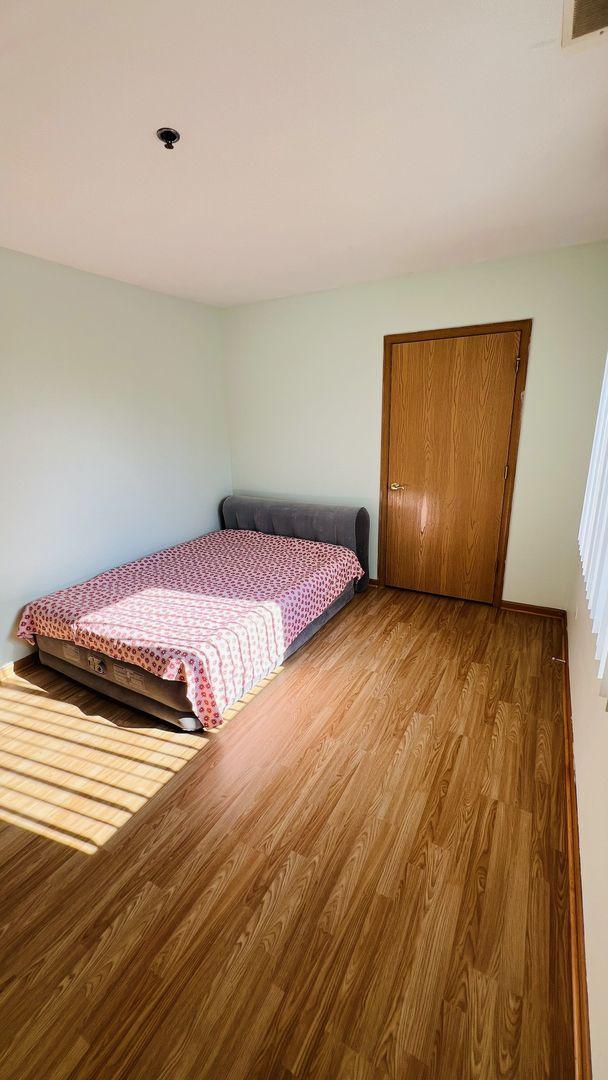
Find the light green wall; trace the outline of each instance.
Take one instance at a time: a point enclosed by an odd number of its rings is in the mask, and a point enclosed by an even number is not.
[[[375,570],[380,445],[382,344],[384,334],[532,317],[534,322],[505,580],[504,598],[534,604],[567,607],[577,528],[608,334],[608,243],[559,249],[551,252],[229,309],[223,315],[229,388],[229,418],[234,490],[364,504],[372,512],[372,574]]]
[[[534,324],[506,573],[505,598],[566,607],[581,502],[608,333],[608,244],[596,244],[237,308],[221,312],[0,249],[0,450],[3,462],[3,511],[0,523],[0,664],[24,652],[13,636],[17,614],[27,599],[215,526],[217,500],[231,487],[229,443],[225,417],[224,374],[228,374],[230,443],[235,490],[365,504],[372,513],[372,567],[375,571],[380,439],[382,339],[385,333],[532,316]]]
[[[214,310],[0,249],[0,453],[3,464],[0,521],[0,666],[28,651],[15,637],[15,620],[26,601],[110,567],[217,527],[217,502],[231,487],[225,412],[220,315]]]

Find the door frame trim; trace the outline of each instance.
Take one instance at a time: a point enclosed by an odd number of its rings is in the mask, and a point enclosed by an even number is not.
[[[496,606],[501,606],[507,548],[523,406],[523,398],[526,381],[530,340],[532,327],[532,318],[519,320],[386,335],[384,341],[382,408],[378,559],[378,581],[381,586],[386,584],[386,542],[387,538],[389,445],[391,394],[391,362],[393,345],[428,340],[512,332],[520,332],[519,356],[520,362],[514,390],[507,462],[508,470],[503,496],[497,560],[492,603]]]

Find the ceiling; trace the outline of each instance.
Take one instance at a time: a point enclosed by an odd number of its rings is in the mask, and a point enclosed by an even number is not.
[[[424,0],[149,0],[3,0],[0,11],[0,85],[3,131],[0,143],[0,245],[157,290],[222,306],[608,237],[608,38],[561,48],[562,0]],[[183,138],[171,153],[154,136],[160,125],[177,126]]]

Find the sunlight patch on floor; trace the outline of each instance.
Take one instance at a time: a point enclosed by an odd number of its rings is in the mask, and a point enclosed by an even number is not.
[[[174,730],[109,704],[107,711],[114,719],[82,711],[76,700],[86,706],[97,699],[89,692],[66,682],[66,699],[50,696],[26,678],[13,677],[0,686],[0,819],[50,838],[87,853],[93,853],[104,844],[191,759],[208,745],[207,735]]]

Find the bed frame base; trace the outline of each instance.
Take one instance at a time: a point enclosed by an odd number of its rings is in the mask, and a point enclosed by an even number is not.
[[[57,654],[58,648],[72,643],[49,639],[39,639],[39,658],[41,663],[59,672],[77,682],[128,707],[135,709],[169,723],[186,732],[192,732],[202,729],[199,719],[187,708],[175,708],[157,698],[112,681],[112,679],[69,661]],[[149,679],[165,686],[154,688],[162,692],[166,687],[170,695],[173,691],[176,697],[185,692],[185,684],[161,679],[150,674]],[[111,659],[100,653],[93,653],[95,657],[111,664]],[[52,652],[41,646],[42,641],[56,647]],[[136,669],[137,673],[141,673],[143,669]],[[88,650],[81,651],[89,656]]]

